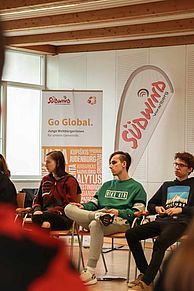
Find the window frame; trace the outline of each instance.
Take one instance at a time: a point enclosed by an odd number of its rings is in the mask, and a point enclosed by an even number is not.
[[[41,91],[46,89],[46,56],[40,54],[40,58],[43,57],[41,60],[40,68],[41,76],[40,81],[41,79],[41,84],[39,85],[35,84],[18,82],[12,81],[2,81],[1,84],[0,101],[0,105],[3,110],[1,110],[0,123],[0,142],[1,140],[0,146],[1,146],[0,150],[6,159],[7,137],[7,93],[8,87],[12,87],[26,89],[34,89],[39,90]],[[42,94],[40,94],[40,127],[39,134],[40,142],[39,146],[40,156],[40,175],[12,175],[12,179],[19,182],[26,181],[39,181],[41,178],[41,123],[42,115],[41,117],[42,107]]]

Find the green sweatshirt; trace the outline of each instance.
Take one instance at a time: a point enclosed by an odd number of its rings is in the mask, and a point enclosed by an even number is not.
[[[119,210],[119,217],[126,219],[130,222],[134,219],[134,211],[141,211],[145,209],[146,201],[146,193],[142,185],[138,182],[131,178],[123,181],[119,180],[113,180],[105,182],[95,194],[91,201],[82,204],[84,207],[84,209],[93,211],[104,208],[110,209],[114,208]]]

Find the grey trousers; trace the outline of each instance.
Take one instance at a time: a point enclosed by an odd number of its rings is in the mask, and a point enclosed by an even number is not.
[[[114,220],[113,224],[107,225],[109,226],[104,226],[100,221],[96,221],[95,219],[95,215],[96,211],[90,211],[82,209],[74,205],[69,204],[65,208],[65,213],[67,217],[68,217],[83,227],[89,230],[90,232],[90,244],[87,267],[95,268],[99,259],[103,245],[104,235],[108,235],[120,232],[126,232],[130,227],[130,225],[125,223],[125,222],[126,221],[119,217],[115,219]]]

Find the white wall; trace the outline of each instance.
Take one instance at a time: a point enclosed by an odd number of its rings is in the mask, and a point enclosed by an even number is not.
[[[112,178],[108,168],[108,157],[114,150],[114,141],[116,120],[117,112],[122,91],[125,83],[132,72],[139,67],[146,64],[156,65],[165,71],[173,83],[175,90],[174,96],[168,105],[159,123],[135,172],[134,177],[144,184],[149,196],[152,196],[163,181],[174,178],[173,169],[173,161],[174,153],[178,151],[190,151],[194,154],[194,87],[193,83],[194,77],[194,46],[181,46],[145,49],[124,50],[120,51],[98,52],[71,54],[63,54],[56,56],[49,56],[47,68],[48,72],[47,85],[48,89],[98,89],[103,90],[103,181]]]
[[[24,188],[39,188],[40,185],[40,181],[39,180],[35,181],[24,180],[20,181],[16,180],[13,180],[13,182],[18,192],[22,190]]]

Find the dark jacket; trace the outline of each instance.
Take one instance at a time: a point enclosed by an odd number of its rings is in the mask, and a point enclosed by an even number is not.
[[[0,174],[0,202],[3,202],[11,204],[16,207],[17,207],[17,198],[16,200],[17,194],[16,189],[14,185],[10,179],[9,178],[9,177],[4,174]]]
[[[181,207],[182,209],[182,213],[175,216],[174,218],[184,223],[188,223],[191,219],[194,212],[194,177],[181,181],[177,180],[165,182],[163,184],[151,199],[149,200],[147,210],[152,214],[156,214],[155,207],[158,206],[163,206],[165,209],[173,207]],[[165,214],[164,215],[160,215],[157,219],[164,220],[170,220],[173,218]]]

